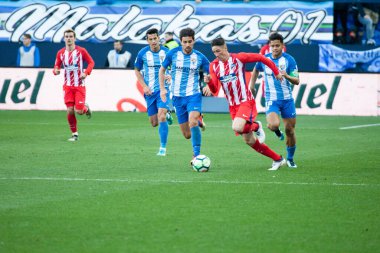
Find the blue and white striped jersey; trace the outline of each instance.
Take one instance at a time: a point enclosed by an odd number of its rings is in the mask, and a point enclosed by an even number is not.
[[[210,62],[203,54],[198,51],[193,49],[193,51],[189,54],[183,54],[182,47],[178,47],[169,51],[162,65],[166,69],[171,65],[171,77],[172,81],[171,86],[171,92],[173,96],[177,96],[181,97],[188,96],[200,93],[199,78],[200,80],[199,71],[202,68],[204,73],[209,73],[209,66]]]
[[[266,101],[283,100],[292,99],[292,90],[290,82],[284,78],[282,82],[276,79],[271,69],[265,65],[260,62],[256,63],[256,69],[261,72],[264,72],[265,88],[265,97]],[[272,58],[271,53],[264,55],[268,58],[274,62],[280,71],[285,70],[288,75],[294,76],[298,76],[298,68],[295,59],[290,55],[284,52],[281,57],[276,59]]]
[[[151,51],[149,45],[140,50],[136,58],[135,63],[135,68],[141,71],[145,82],[153,92],[160,91],[159,78],[159,71],[161,64],[164,60],[166,55],[169,50],[166,47],[160,46],[160,51],[156,52]]]

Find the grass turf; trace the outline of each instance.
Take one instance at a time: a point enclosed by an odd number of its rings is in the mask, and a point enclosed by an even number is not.
[[[231,120],[227,114],[207,114],[205,120],[209,128],[203,134],[202,152],[212,159],[211,171],[207,173],[192,172],[188,163],[192,155],[191,141],[183,139],[177,124],[170,126],[167,157],[156,157],[159,145],[158,129],[150,127],[146,114],[95,112],[92,119],[78,118],[80,140],[74,143],[66,142],[70,136],[64,112],[30,111],[0,111],[0,252],[293,252],[379,252],[380,238],[380,145],[379,126],[345,130],[339,127],[379,123],[379,117],[299,116],[297,120],[297,149],[295,159],[299,169],[282,168],[275,172],[267,171],[272,160],[258,154],[243,143],[241,137],[235,137],[231,129]],[[276,151],[286,156],[285,145],[266,129],[267,138],[266,143]],[[265,122],[264,116],[259,114],[259,119]]]

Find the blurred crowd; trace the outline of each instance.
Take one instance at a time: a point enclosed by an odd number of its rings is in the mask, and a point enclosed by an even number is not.
[[[362,44],[373,45],[380,44],[380,25],[379,20],[380,8],[380,4],[376,3],[353,1],[353,3],[334,3],[334,44]]]

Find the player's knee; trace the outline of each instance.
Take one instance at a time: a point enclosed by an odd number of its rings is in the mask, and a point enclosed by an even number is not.
[[[195,127],[199,125],[198,120],[194,119],[191,119],[189,122],[189,126],[190,128]]]
[[[267,128],[268,126],[268,129],[272,130],[270,131],[275,131],[279,129],[279,124],[273,123],[268,123]]]
[[[295,133],[294,128],[295,127],[287,127],[286,126],[285,131],[286,136],[294,136],[294,131]]]
[[[243,134],[244,130],[244,127],[239,126],[237,125],[233,125],[232,128],[232,130],[238,133],[239,134]]]
[[[191,137],[191,133],[189,133],[185,132],[184,134],[183,132],[183,135],[186,139],[190,139]]]

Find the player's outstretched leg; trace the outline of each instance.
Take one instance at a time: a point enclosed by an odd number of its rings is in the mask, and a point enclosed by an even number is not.
[[[261,144],[257,138],[254,142],[254,144],[250,145],[253,149],[259,153],[272,159],[273,160],[272,167],[268,170],[276,170],[280,168],[282,166],[286,164],[286,160],[281,156],[268,147],[266,144],[262,143]]]

